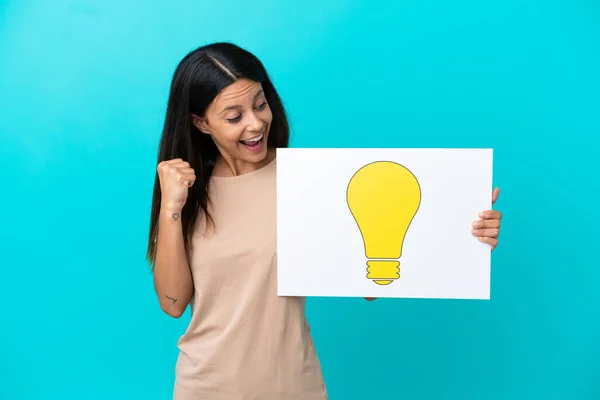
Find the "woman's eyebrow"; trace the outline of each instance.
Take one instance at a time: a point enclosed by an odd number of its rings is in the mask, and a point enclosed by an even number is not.
[[[240,109],[243,107],[240,105],[231,105],[226,107],[218,114],[221,114],[227,111],[234,109]],[[258,91],[255,96],[254,99],[255,101],[263,92],[262,88],[261,90]]]

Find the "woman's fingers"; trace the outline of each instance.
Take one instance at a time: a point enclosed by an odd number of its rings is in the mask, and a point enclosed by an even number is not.
[[[499,234],[499,229],[473,229],[472,232],[474,236],[482,237],[497,238],[498,238]]]
[[[478,239],[483,242],[489,244],[492,250],[495,249],[498,243],[498,239],[484,236],[485,237],[479,237]]]
[[[496,229],[500,228],[501,222],[499,219],[492,219],[490,220],[482,220],[474,221],[472,225],[474,229],[487,229],[492,228]]]
[[[499,188],[495,188],[493,191],[492,196],[492,204],[494,204],[497,200],[499,196],[500,190]]]
[[[479,213],[479,217],[482,219],[498,219],[498,220],[502,219],[502,214],[500,211],[496,210],[487,210]]]

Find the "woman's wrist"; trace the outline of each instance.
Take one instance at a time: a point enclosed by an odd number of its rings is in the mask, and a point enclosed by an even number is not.
[[[161,207],[160,211],[160,215],[171,220],[176,221],[180,220],[181,216],[181,213],[182,209],[178,207],[168,206],[164,205],[166,206]]]

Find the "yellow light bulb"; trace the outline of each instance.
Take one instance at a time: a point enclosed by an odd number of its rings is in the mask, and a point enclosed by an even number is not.
[[[387,285],[399,278],[399,262],[406,233],[420,205],[421,197],[420,185],[412,172],[403,166],[394,162],[386,161],[379,161],[365,165],[354,174],[349,183],[347,190],[347,202],[351,213],[357,224],[363,239],[366,257],[370,259],[367,263],[367,277],[380,285]]]

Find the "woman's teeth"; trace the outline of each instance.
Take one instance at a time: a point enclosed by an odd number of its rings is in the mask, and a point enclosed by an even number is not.
[[[259,144],[263,140],[264,136],[264,134],[261,134],[261,135],[255,138],[247,140],[241,140],[240,142],[245,145],[248,146],[255,146]]]

